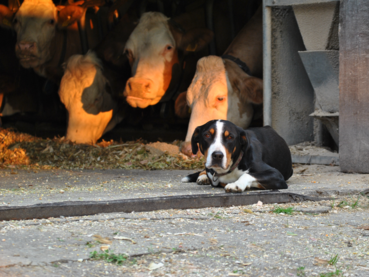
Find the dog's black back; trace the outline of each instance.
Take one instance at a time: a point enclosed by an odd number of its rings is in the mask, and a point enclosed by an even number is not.
[[[249,147],[254,148],[252,151],[253,155],[258,152],[262,153],[261,159],[267,164],[281,172],[285,180],[288,180],[293,174],[291,154],[288,146],[284,139],[275,131],[269,126],[265,126],[263,127],[250,128],[245,130],[249,140]]]

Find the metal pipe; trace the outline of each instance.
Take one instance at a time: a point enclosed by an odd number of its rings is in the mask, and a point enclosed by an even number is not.
[[[207,0],[206,3],[206,20],[207,26],[210,30],[214,32],[213,21],[213,12],[214,0]],[[210,55],[215,55],[216,53],[215,36],[214,37],[210,43],[209,47],[210,51]]]
[[[85,54],[86,54],[89,48],[88,47],[88,41],[86,29],[85,25],[87,8],[85,8],[84,12],[81,18],[78,22],[78,25],[80,37],[82,49],[82,53]]]
[[[271,72],[272,66],[272,24],[271,20],[272,12],[271,7],[266,6],[266,0],[263,0],[263,87],[264,85],[263,94],[263,126],[268,125],[272,126],[272,70]]]
[[[231,31],[231,35],[232,41],[235,37],[235,31],[234,22],[233,18],[234,20],[233,11],[233,0],[229,0],[227,1],[228,3],[228,8],[230,23]]]

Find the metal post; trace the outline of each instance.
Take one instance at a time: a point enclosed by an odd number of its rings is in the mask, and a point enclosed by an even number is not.
[[[83,54],[86,54],[89,48],[88,47],[88,42],[86,29],[85,25],[87,8],[85,8],[83,15],[79,21],[78,20],[78,25],[80,36],[81,43],[82,49]]]
[[[206,3],[206,20],[207,26],[210,30],[214,32],[213,21],[213,12],[214,0],[207,0]],[[216,51],[215,38],[213,38],[209,45],[210,49],[210,54],[212,55],[216,55]]]
[[[272,37],[271,15],[272,15],[271,7],[266,6],[266,0],[263,0],[263,84],[264,88],[263,93],[263,125],[272,125],[272,75],[271,71],[272,63],[271,43]]]

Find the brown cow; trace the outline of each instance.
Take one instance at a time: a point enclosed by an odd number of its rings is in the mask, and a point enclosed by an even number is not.
[[[191,145],[190,141],[194,130],[198,126],[202,125],[211,120],[217,119],[221,119],[230,121],[242,128],[248,127],[253,116],[253,108],[252,104],[261,104],[263,97],[263,86],[262,79],[253,76],[261,77],[262,73],[262,12],[260,7],[255,14],[235,38],[222,57],[212,56],[206,57],[199,60],[197,66],[197,70],[190,86],[187,91],[187,102],[192,111],[185,142],[182,147],[182,152],[188,155],[192,155]],[[245,72],[249,67],[249,73]]]

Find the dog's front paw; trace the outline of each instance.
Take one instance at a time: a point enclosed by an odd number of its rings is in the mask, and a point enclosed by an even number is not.
[[[201,175],[197,178],[196,183],[199,185],[209,185],[211,184],[209,179],[206,174],[202,175]]]
[[[225,191],[229,193],[230,192],[239,192],[239,193],[243,192],[246,188],[246,187],[241,185],[240,183],[236,182],[232,183],[230,183],[225,186]]]

